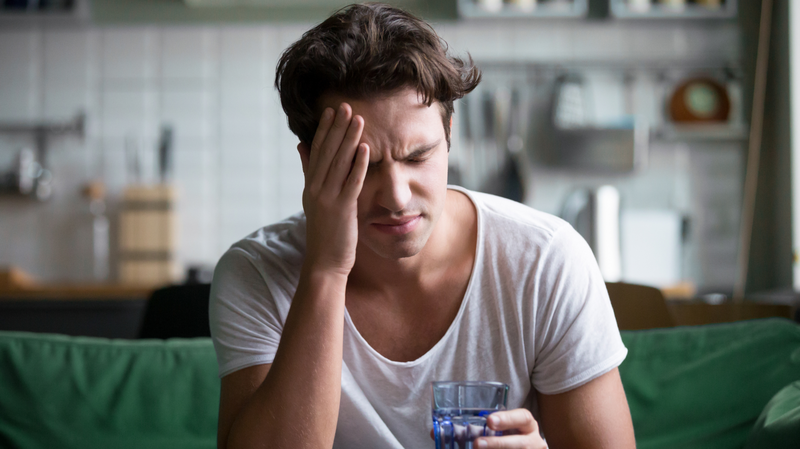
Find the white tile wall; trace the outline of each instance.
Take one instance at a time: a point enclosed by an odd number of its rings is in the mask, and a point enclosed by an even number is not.
[[[106,80],[151,80],[158,74],[158,45],[160,41],[159,36],[161,30],[150,27],[125,27],[120,29],[108,28],[103,30],[101,47],[102,77]]]
[[[0,31],[0,121],[67,120],[80,110],[87,112],[88,136],[82,143],[68,139],[54,139],[50,153],[58,191],[50,202],[43,204],[0,198],[0,265],[15,264],[41,278],[79,280],[89,277],[89,265],[74,262],[89,259],[87,210],[79,187],[93,178],[102,178],[110,188],[110,211],[114,211],[124,184],[133,181],[126,169],[125,138],[138,141],[149,157],[145,173],[154,177],[154,152],[160,126],[169,122],[175,129],[174,179],[181,192],[177,207],[180,217],[179,259],[184,263],[213,264],[229,245],[255,229],[301,210],[303,178],[294,135],[289,130],[273,85],[275,65],[282,51],[310,27],[310,23],[255,26],[137,26],[17,31]],[[644,25],[633,22],[539,21],[472,21],[434,25],[456,54],[470,53],[476,61],[507,61],[658,60],[711,55],[733,59],[740,53],[736,24],[670,24]],[[541,193],[568,190],[568,183],[555,176]],[[15,150],[20,146],[8,139],[0,135],[0,151]],[[541,187],[549,179],[545,173],[536,184]]]
[[[43,84],[43,103],[42,118],[51,121],[70,120],[82,111],[97,110],[98,92],[96,88],[98,73],[96,49],[97,44],[96,33],[79,30],[53,30],[44,32]]]
[[[218,134],[217,120],[218,98],[211,90],[209,84],[200,86],[190,86],[183,88],[163,88],[160,97],[159,117],[161,122],[170,124],[176,132],[175,137],[180,140],[192,138],[210,140]]]
[[[219,31],[213,28],[205,27],[164,28],[160,34],[160,67],[162,80],[171,80],[182,81],[198,79],[218,78],[219,66]]]
[[[38,31],[24,32],[0,32],[0,89],[0,120],[9,121],[27,121],[37,119],[41,113],[42,71],[42,33]]]

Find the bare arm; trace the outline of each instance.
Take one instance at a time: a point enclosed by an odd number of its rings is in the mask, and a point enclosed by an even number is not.
[[[359,143],[364,123],[362,118],[353,116],[349,105],[343,104],[336,113],[328,108],[323,115],[311,148],[302,144],[298,146],[306,179],[303,201],[307,222],[307,244],[306,255],[299,282],[281,337],[273,364],[245,368],[222,378],[218,435],[218,448],[223,449],[258,448],[332,448],[337,421],[340,397],[345,296],[347,278],[355,260],[355,249],[357,241],[356,202],[368,166],[368,149]]]
[[[635,449],[634,432],[630,412],[618,369],[615,369],[575,389],[564,393],[553,395],[538,394],[542,428],[550,449],[576,449],[581,448],[604,449]]]
[[[495,437],[483,437],[476,440],[476,447],[503,449],[635,449],[635,442],[633,428],[627,402],[617,368],[604,375],[568,392],[554,395],[537,394],[541,418],[541,422],[536,421],[528,409],[517,409],[493,413],[487,419],[488,425],[492,430],[512,431],[511,435]],[[548,442],[542,440],[539,433],[540,425]]]

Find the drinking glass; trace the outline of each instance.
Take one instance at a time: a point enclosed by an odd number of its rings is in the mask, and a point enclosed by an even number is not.
[[[472,449],[472,443],[477,437],[502,435],[502,432],[496,432],[488,428],[486,421],[487,416],[496,411],[506,409],[507,398],[509,386],[501,382],[479,381],[439,381],[432,383],[432,408],[434,437],[436,449]]]

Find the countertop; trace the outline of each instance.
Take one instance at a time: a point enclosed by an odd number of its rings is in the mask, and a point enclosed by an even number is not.
[[[20,287],[0,287],[0,300],[15,299],[31,299],[88,300],[113,300],[136,299],[146,299],[158,287],[109,283],[107,284],[82,284],[54,283],[52,284],[37,284]]]

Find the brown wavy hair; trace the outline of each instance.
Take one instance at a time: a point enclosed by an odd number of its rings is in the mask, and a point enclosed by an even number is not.
[[[305,34],[283,52],[276,68],[275,88],[279,91],[282,106],[288,118],[289,128],[304,142],[310,145],[316,131],[321,113],[319,99],[324,93],[333,93],[359,100],[393,93],[407,87],[415,88],[426,105],[430,106],[435,101],[442,106],[442,118],[449,149],[450,141],[450,119],[453,113],[453,102],[472,91],[480,81],[482,75],[469,56],[467,61],[447,55],[448,47],[429,24],[407,12],[389,5],[377,3],[347,5]]]

